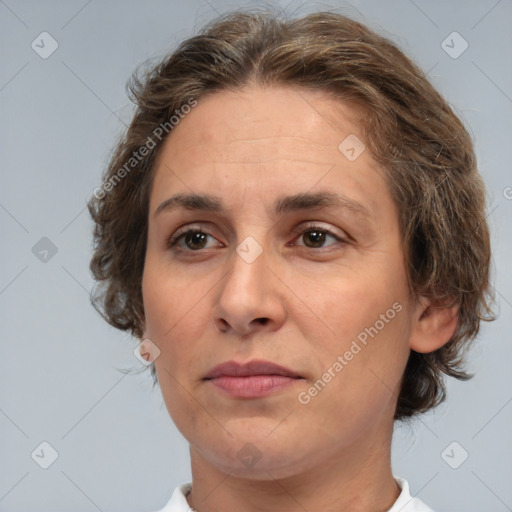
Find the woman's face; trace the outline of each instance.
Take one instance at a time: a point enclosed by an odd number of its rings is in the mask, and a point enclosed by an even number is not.
[[[154,364],[169,413],[197,456],[225,472],[262,478],[292,475],[342,453],[357,452],[363,444],[389,438],[400,381],[409,353],[409,339],[414,308],[408,292],[397,210],[384,179],[384,172],[361,143],[360,113],[355,108],[317,92],[282,87],[264,88],[253,86],[234,92],[217,92],[199,100],[197,106],[175,126],[159,154],[150,198],[149,227],[143,282],[146,334],[161,351]],[[224,374],[214,379],[205,379],[215,366],[231,360],[241,364],[261,359],[290,369],[292,376],[260,377],[263,370],[254,369],[252,378]],[[181,200],[167,201],[178,194]]]

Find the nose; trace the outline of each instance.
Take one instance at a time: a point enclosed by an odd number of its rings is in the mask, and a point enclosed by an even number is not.
[[[213,310],[213,320],[216,327],[220,332],[237,334],[241,336],[247,336],[253,333],[263,331],[273,331],[279,329],[286,319],[285,294],[286,287],[278,276],[278,272],[272,270],[270,259],[264,250],[253,262],[248,262],[234,250],[226,263],[227,271],[216,289],[217,293]]]

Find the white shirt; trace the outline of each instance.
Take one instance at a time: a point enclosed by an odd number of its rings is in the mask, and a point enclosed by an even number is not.
[[[387,512],[435,512],[417,498],[411,497],[408,482],[404,479],[395,476],[395,480],[401,489],[400,495],[394,504]],[[176,488],[167,504],[161,509],[155,512],[190,512],[194,510],[189,505],[186,498],[192,487],[192,483],[184,483]]]

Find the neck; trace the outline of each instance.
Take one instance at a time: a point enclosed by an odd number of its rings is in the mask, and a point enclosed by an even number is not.
[[[390,456],[392,425],[391,430],[386,432],[385,439],[379,436],[370,442],[360,443],[347,449],[334,450],[317,465],[284,477],[274,478],[271,471],[265,471],[265,476],[257,479],[238,476],[234,473],[226,473],[205,459],[195,447],[190,446],[193,488],[187,498],[189,505],[198,512],[223,512],[240,509],[249,512],[261,511],[276,512],[284,510],[291,512],[302,512],[306,510],[349,510],[353,512],[384,512],[391,508],[401,492],[392,475]]]

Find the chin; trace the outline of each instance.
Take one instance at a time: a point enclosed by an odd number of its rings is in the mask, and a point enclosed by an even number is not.
[[[287,478],[307,469],[311,465],[312,459],[305,451],[299,452],[297,447],[301,445],[300,441],[290,434],[277,437],[268,434],[276,427],[276,422],[272,421],[272,429],[264,428],[258,429],[253,418],[250,430],[238,428],[235,432],[233,424],[228,425],[232,428],[226,428],[233,436],[226,433],[221,439],[214,440],[210,439],[194,444],[197,451],[213,465],[223,472],[237,477],[265,481],[279,478]],[[266,421],[265,428],[270,423]],[[283,438],[288,439],[285,444]]]

